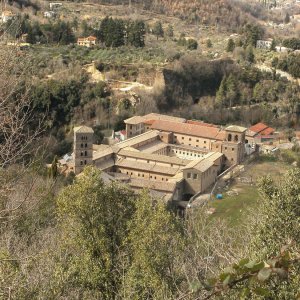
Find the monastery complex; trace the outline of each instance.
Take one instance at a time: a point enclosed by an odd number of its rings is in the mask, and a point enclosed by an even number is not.
[[[74,151],[72,160],[68,164],[69,168],[77,175],[81,173],[86,165],[93,165],[101,170],[106,180],[116,180],[127,184],[136,191],[147,188],[152,192],[168,201],[172,200],[179,201],[204,192],[215,183],[218,176],[229,167],[240,164],[244,160],[245,152],[245,140],[246,128],[238,126],[230,126],[223,129],[217,126],[196,121],[191,121],[180,118],[152,113],[144,116],[136,116],[126,120],[126,140],[112,145],[93,145],[93,131],[89,126],[74,127]]]

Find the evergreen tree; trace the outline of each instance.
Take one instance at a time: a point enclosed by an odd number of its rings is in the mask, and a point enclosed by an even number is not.
[[[164,203],[159,201],[155,201],[148,196],[145,192],[136,203],[136,211],[133,218],[130,223],[130,232],[129,236],[130,248],[132,252],[132,260],[124,283],[127,288],[126,290],[128,299],[174,299],[177,292],[177,288],[182,280],[180,270],[180,266],[176,264],[177,257],[180,257],[180,254],[183,249],[183,242],[182,229],[180,224],[174,215],[168,211]]]
[[[207,49],[208,48],[212,48],[213,46],[213,45],[210,39],[209,38],[206,42]]]
[[[145,45],[145,23],[142,21],[133,21],[135,22],[130,22],[127,27],[127,40],[130,45],[137,47],[144,47]]]
[[[157,41],[159,37],[164,37],[164,31],[162,25],[163,24],[159,21],[157,21],[154,26],[153,30],[153,34],[157,37]]]
[[[254,63],[255,59],[254,50],[253,52],[253,48],[250,44],[246,49],[245,57],[246,61],[248,61],[250,63]]]
[[[166,36],[171,39],[174,37],[174,30],[172,25],[170,24],[169,24],[166,30]]]
[[[270,48],[270,51],[276,51],[276,42],[273,38]]]
[[[228,41],[226,49],[227,52],[233,52],[233,51],[235,48],[235,41],[234,43],[233,39],[230,38]]]

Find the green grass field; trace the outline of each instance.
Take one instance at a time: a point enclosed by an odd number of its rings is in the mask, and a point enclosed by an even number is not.
[[[210,206],[216,209],[215,213],[212,216],[212,218],[219,218],[227,220],[231,226],[237,226],[241,224],[245,218],[249,209],[259,207],[259,202],[260,196],[257,187],[255,183],[257,179],[263,176],[269,175],[277,182],[279,182],[283,175],[290,167],[290,166],[281,162],[258,162],[248,167],[246,171],[239,176],[242,177],[252,178],[253,184],[242,183],[236,180],[229,186],[228,190],[224,190],[222,193],[224,198],[221,200],[216,199],[211,202]],[[227,192],[234,192],[228,196]]]

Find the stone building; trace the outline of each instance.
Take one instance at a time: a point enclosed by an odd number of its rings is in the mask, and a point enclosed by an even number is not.
[[[131,130],[131,137],[112,146],[106,145],[93,145],[93,130],[87,126],[75,127],[74,132],[74,147],[73,160],[66,163],[76,174],[80,174],[86,165],[93,165],[101,170],[107,176],[128,185],[137,192],[143,188],[148,188],[166,201],[179,201],[183,199],[187,199],[193,195],[207,191],[215,182],[219,174],[228,167],[242,162],[244,157],[245,139],[246,128],[235,126],[229,126],[223,130],[216,126],[199,122],[186,121],[185,119],[155,114],[150,114],[143,117],[135,117],[125,121],[127,129]]]

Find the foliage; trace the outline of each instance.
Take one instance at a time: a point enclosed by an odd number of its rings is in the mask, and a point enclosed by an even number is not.
[[[152,29],[153,34],[157,37],[157,39],[160,37],[164,37],[164,30],[161,22],[159,21],[158,21],[154,24],[153,31]]]
[[[285,56],[278,60],[274,62],[277,68],[289,73],[294,77],[296,78],[300,78],[300,55],[298,54],[291,54],[286,56]]]
[[[160,299],[171,298],[176,294],[177,286],[179,286],[182,280],[182,276],[179,271],[180,269],[176,262],[176,257],[183,249],[181,225],[173,214],[166,211],[166,207],[164,203],[154,201],[144,192],[139,199],[136,206],[136,212],[130,223],[130,231],[129,238],[132,255],[131,265],[128,270],[128,273],[125,279],[125,284],[127,288],[128,298],[133,299]]]
[[[263,28],[256,24],[248,24],[243,28],[244,42],[245,43],[243,43],[245,47],[249,46],[256,47],[256,44],[259,39],[263,39],[262,38],[264,34]]]
[[[300,39],[298,38],[292,37],[294,38],[289,38],[284,40],[282,44],[284,45],[282,46],[289,48],[293,50],[300,50]]]
[[[196,40],[192,39],[188,39],[187,42],[187,49],[190,50],[196,50],[198,47],[198,42]]]
[[[226,49],[227,52],[233,52],[233,51],[235,47],[235,43],[231,37],[228,41]]]
[[[127,246],[127,238],[129,230],[129,222],[135,210],[135,198],[133,193],[127,189],[116,184],[105,185],[101,179],[101,175],[100,171],[88,167],[72,186],[66,187],[57,200],[59,218],[62,230],[62,235],[61,240],[62,246],[62,250],[65,254],[66,260],[62,261],[55,274],[61,274],[57,278],[57,284],[61,289],[72,288],[72,286],[85,287],[103,299],[114,299],[121,283],[122,257]]]
[[[114,19],[110,17],[105,17],[101,22],[99,30],[97,34],[98,38],[108,47],[119,47],[128,44],[138,48],[145,46],[145,33],[146,35],[145,23],[142,21],[129,21],[125,22],[120,19]]]
[[[212,48],[213,46],[213,45],[210,39],[209,38],[206,42],[207,49],[208,48]]]

